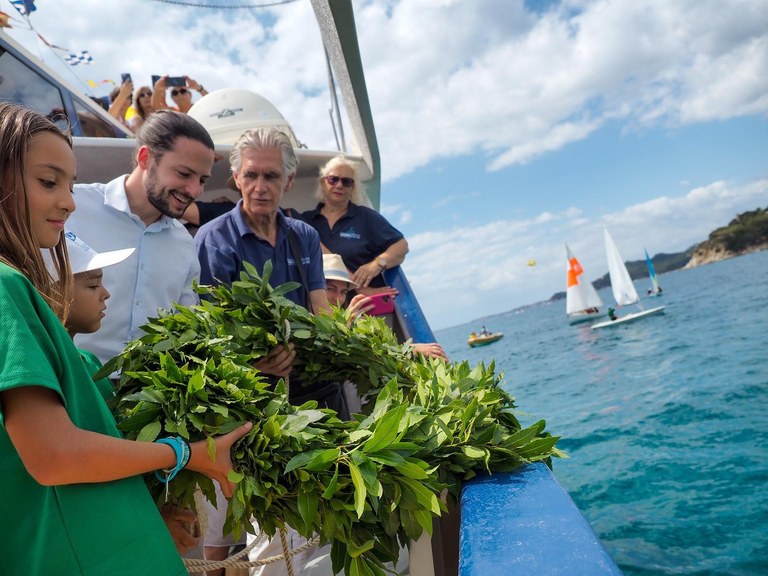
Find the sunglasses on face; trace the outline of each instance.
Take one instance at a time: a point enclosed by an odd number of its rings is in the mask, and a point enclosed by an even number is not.
[[[174,96],[176,96],[180,94],[187,94],[188,92],[189,91],[185,88],[181,88],[179,89],[174,89],[171,91],[171,95]]]
[[[151,97],[152,95],[152,93],[150,92],[141,92],[143,93],[139,93],[138,97],[140,98],[143,97]]]
[[[325,177],[327,183],[331,186],[335,186],[340,182],[343,188],[351,188],[355,183],[355,179],[348,177],[341,177],[333,175],[329,175]]]

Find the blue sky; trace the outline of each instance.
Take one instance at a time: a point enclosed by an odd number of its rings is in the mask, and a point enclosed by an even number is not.
[[[435,330],[542,300],[565,288],[565,242],[580,259],[591,279],[606,272],[601,230],[607,225],[625,259],[640,259],[644,245],[652,253],[682,251],[743,211],[768,205],[768,3],[763,0],[697,1],[565,0],[561,2],[414,0],[352,1],[382,160],[382,211],[407,236],[412,250],[403,266]],[[74,71],[61,64],[18,22],[11,34],[75,80],[114,78],[129,70],[137,83],[155,73],[188,74],[210,89],[233,87],[252,89],[271,100],[292,125],[300,140],[317,149],[334,144],[326,121],[329,98],[313,13],[308,0],[257,10],[196,10],[153,1],[39,0],[31,22],[50,42],[76,50],[88,49],[96,60],[92,67]],[[16,15],[6,0],[0,0],[0,10]]]

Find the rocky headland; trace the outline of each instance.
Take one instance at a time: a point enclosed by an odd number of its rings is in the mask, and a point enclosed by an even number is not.
[[[749,253],[768,249],[768,209],[759,209],[740,214],[726,226],[715,230],[709,235],[709,239],[695,246],[691,258],[684,267],[689,268],[722,260]]]

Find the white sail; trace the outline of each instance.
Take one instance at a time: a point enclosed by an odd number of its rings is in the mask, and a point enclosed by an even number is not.
[[[623,306],[633,304],[638,302],[639,298],[625,264],[616,246],[607,229],[604,230],[605,241],[605,245],[612,291],[615,300],[618,306]]]
[[[568,263],[566,302],[566,313],[569,315],[602,306],[603,302],[591,282],[582,276],[584,271],[580,263],[570,250],[566,244]]]

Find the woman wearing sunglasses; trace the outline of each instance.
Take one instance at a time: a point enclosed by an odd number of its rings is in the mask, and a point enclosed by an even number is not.
[[[302,214],[302,219],[314,227],[319,233],[324,253],[333,253],[341,255],[345,265],[351,272],[352,281],[359,285],[358,292],[375,292],[380,290],[366,290],[370,288],[379,288],[386,285],[381,272],[402,264],[408,251],[408,244],[402,233],[395,228],[379,213],[363,205],[363,189],[358,177],[356,164],[340,155],[332,159],[321,168],[318,184],[317,196],[321,201],[315,209]]]
[[[136,113],[130,118],[129,123],[130,128],[135,132],[144,122],[149,114],[151,114],[154,110],[152,106],[152,89],[148,86],[141,86],[135,91],[133,100],[134,100],[133,106]]]

